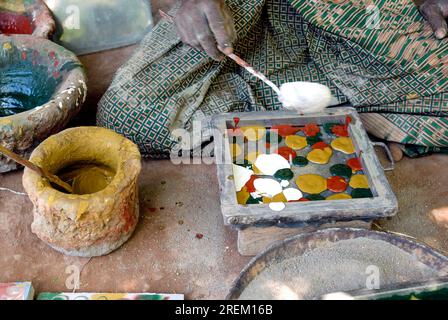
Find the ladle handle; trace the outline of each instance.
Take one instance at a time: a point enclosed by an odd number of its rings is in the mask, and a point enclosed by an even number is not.
[[[1,153],[18,163],[25,167],[29,168],[37,173],[41,176],[48,179],[51,182],[59,186],[68,192],[73,194],[73,190],[70,185],[63,181],[58,177],[52,174],[46,170],[25,159],[1,145],[0,146],[0,153]]]
[[[264,82],[272,88],[277,94],[278,95],[280,95],[280,89],[262,73],[256,70],[249,64],[244,60],[235,54],[234,53],[228,54],[227,55],[224,51],[224,54],[233,60],[239,65],[249,72],[250,73]],[[174,21],[172,16],[168,14],[161,10],[159,10],[159,15],[160,13],[161,17],[171,22],[173,22]]]

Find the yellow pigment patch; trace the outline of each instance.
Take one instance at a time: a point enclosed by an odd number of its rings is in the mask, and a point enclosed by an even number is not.
[[[331,148],[327,147],[323,149],[314,149],[308,153],[307,158],[310,162],[318,164],[327,164],[330,160],[330,159],[333,154],[333,152]]]
[[[12,48],[12,47],[11,43],[7,42],[6,41],[3,45],[3,49],[6,50],[11,50]]]
[[[58,174],[62,180],[70,184],[73,189],[73,193],[79,195],[92,194],[100,191],[106,188],[111,182],[115,175],[115,171],[108,167],[104,166],[96,165],[82,164],[80,165],[74,165],[70,167],[65,169]]]
[[[76,220],[79,220],[86,211],[89,205],[89,202],[87,201],[81,201],[79,204],[77,212],[77,215]]]
[[[50,195],[48,198],[48,200],[47,204],[50,206],[54,203],[55,199],[55,196],[54,195]]]
[[[5,126],[10,124],[13,122],[9,119],[1,119],[0,117],[0,124],[1,126]]]
[[[246,204],[246,203],[250,196],[250,193],[248,192],[246,187],[244,187],[240,190],[242,191],[237,192],[237,200],[238,204]]]
[[[0,7],[2,8],[2,12],[4,10],[11,11],[17,13],[25,13],[26,10],[25,5],[23,0],[17,0],[13,1],[5,0],[1,0],[0,3]]]
[[[351,177],[349,184],[352,188],[356,189],[360,188],[364,189],[368,189],[369,187],[369,185],[367,177],[365,175],[359,174],[360,175],[355,175]]]
[[[230,151],[233,158],[235,158],[241,155],[243,151],[239,144],[233,143],[231,144],[230,145]]]
[[[347,137],[339,137],[335,139],[331,142],[331,144],[332,148],[338,151],[340,151],[346,154],[351,154],[356,152],[354,151],[356,151],[351,138]]]
[[[249,152],[245,157],[245,159],[251,163],[254,163],[259,155],[260,155],[260,152],[255,151],[253,152]]]
[[[267,197],[263,197],[263,202],[264,204],[268,204],[274,202],[288,202],[285,196],[282,191],[282,193],[280,193],[271,198]]]
[[[305,148],[308,144],[306,138],[301,136],[292,135],[285,137],[285,144],[289,147],[293,149],[298,150]]]
[[[258,175],[262,175],[263,174],[260,169],[259,169],[254,165],[252,165],[252,169],[254,173],[254,174]]]
[[[334,194],[326,198],[326,200],[340,200],[351,199],[353,198],[349,195],[344,193],[340,193],[338,194]]]
[[[327,189],[327,180],[323,177],[319,175],[313,174],[306,174],[300,176],[296,179],[296,183],[299,189],[304,192],[306,193],[313,194],[319,194]]]
[[[265,137],[266,129],[265,127],[261,126],[246,126],[244,127],[240,127],[240,128],[247,140],[252,141],[256,141],[261,139]]]

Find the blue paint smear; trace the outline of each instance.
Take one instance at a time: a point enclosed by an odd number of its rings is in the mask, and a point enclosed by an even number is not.
[[[31,69],[29,67],[13,65],[5,70],[1,70],[0,83],[0,116],[8,116],[23,112],[32,109],[37,106],[44,104],[49,101],[55,90],[59,82],[48,75],[47,68],[40,66],[35,67]]]
[[[57,69],[50,64],[54,61],[46,59],[38,59],[36,64],[36,55],[34,55],[34,66],[30,58],[23,60],[21,51],[14,48],[14,52],[10,53],[8,57],[4,56],[0,57],[0,75],[0,117],[9,116],[30,110],[49,101],[63,79],[63,74],[79,66],[79,64],[72,61],[67,61],[61,64]],[[54,78],[54,72],[57,72],[58,76]],[[28,57],[33,55],[27,52]]]

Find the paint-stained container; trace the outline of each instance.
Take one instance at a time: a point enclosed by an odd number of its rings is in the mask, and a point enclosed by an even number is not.
[[[97,127],[79,127],[66,130],[47,139],[33,151],[30,161],[52,172],[73,185],[74,193],[69,195],[57,189],[46,180],[31,170],[25,169],[23,177],[23,185],[34,206],[32,230],[40,239],[55,249],[67,255],[86,257],[99,256],[107,254],[118,248],[130,238],[137,224],[139,215],[138,198],[138,177],[141,170],[141,156],[137,147],[133,142],[110,130]]]
[[[22,156],[28,158],[33,149],[47,137],[64,129],[68,122],[80,111],[87,94],[86,76],[80,62],[74,54],[48,40],[26,35],[5,36],[0,34],[0,144]],[[17,163],[0,154],[0,173],[7,172],[18,168]]]

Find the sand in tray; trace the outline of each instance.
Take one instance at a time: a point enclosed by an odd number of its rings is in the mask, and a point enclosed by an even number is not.
[[[366,281],[371,272],[367,272],[369,266],[378,266],[380,274],[380,287],[385,287],[397,283],[412,281],[422,281],[439,276],[437,271],[432,269],[420,262],[412,255],[384,241],[365,238],[358,238],[349,240],[340,241],[308,252],[301,256],[286,259],[278,263],[273,264],[265,269],[253,280],[249,284],[240,296],[240,300],[261,299],[271,300],[280,299],[315,299],[325,294],[342,291],[348,291],[362,289],[366,289]]]

